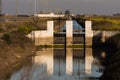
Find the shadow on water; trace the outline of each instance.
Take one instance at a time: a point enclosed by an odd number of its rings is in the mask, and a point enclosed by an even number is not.
[[[107,55],[106,56],[104,66],[105,64],[105,69],[103,74],[101,78],[99,79],[102,80],[120,80],[120,75],[119,77],[120,73],[120,34],[117,34],[117,35],[110,37],[112,38],[107,39],[107,40],[104,45],[104,50],[105,50]]]

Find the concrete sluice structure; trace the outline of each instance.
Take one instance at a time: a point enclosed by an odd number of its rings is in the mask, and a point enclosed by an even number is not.
[[[66,21],[66,25],[65,29],[66,28],[65,32],[60,32],[54,33],[54,22],[52,21],[47,21],[47,30],[32,31],[31,33],[27,35],[28,37],[35,41],[35,45],[46,45],[61,44],[71,45],[76,44],[81,44],[92,45],[92,42],[93,32],[91,28],[92,26],[92,22],[90,21],[85,21],[85,29],[83,28],[77,32],[74,32],[73,28],[74,26],[74,22],[76,21]]]
[[[56,33],[54,35],[54,44],[65,44],[66,43],[65,39],[66,41],[66,34],[62,34]],[[73,34],[72,43],[75,44],[83,44],[84,43],[85,35],[83,34]]]

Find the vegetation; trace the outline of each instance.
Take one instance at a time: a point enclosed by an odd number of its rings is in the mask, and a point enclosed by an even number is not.
[[[0,29],[0,33],[4,32],[4,31],[1,27]]]
[[[37,46],[38,50],[40,48],[65,48],[65,46],[64,44],[57,44],[53,45],[43,45]],[[84,45],[82,44],[77,45],[79,44],[75,45],[67,45],[66,47],[69,48],[84,48]],[[87,48],[91,48],[93,46],[89,45],[86,45]]]
[[[110,30],[109,31],[115,30],[113,31],[119,31],[120,29],[120,17],[90,17],[92,18],[88,18],[93,21],[93,30],[108,30],[106,31]]]
[[[67,9],[65,12],[66,15],[70,15],[72,13]]]
[[[6,43],[10,44],[11,42],[11,40],[9,34],[4,34],[2,37],[2,38]]]
[[[34,54],[35,54],[35,52],[36,48],[34,44],[31,40],[26,37],[26,35],[29,31],[30,33],[30,30],[35,29],[33,25],[31,26],[29,26],[33,23],[28,23],[31,21],[25,22],[27,21],[13,22],[15,21],[10,21],[8,22],[0,23],[0,66],[1,64],[0,71],[0,80],[8,80],[9,77],[11,73],[12,73],[20,68],[22,64],[21,64],[23,60]],[[20,31],[21,26],[22,28]]]
[[[0,40],[0,66],[1,64],[0,71],[0,79],[3,80],[7,80],[8,77],[9,79],[10,74],[14,72],[18,67],[19,65],[19,68],[21,64],[17,64],[22,62],[21,61],[31,55],[35,54],[35,52],[36,48],[34,44],[31,40],[24,36],[26,36],[26,35],[17,31],[13,31],[8,34],[4,34],[1,39],[3,40]]]
[[[32,24],[26,23],[23,25],[22,25],[18,28],[18,32],[20,32],[26,34],[30,33],[32,30],[35,30],[34,26],[30,25]]]

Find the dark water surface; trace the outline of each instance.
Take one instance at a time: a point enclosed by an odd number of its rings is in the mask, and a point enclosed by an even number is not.
[[[47,49],[44,49],[37,51],[35,56],[31,57],[31,60],[28,60],[28,63],[30,63],[30,65],[22,65],[21,69],[20,69],[12,74],[9,80],[92,80],[98,80],[99,77],[103,74],[104,66],[102,66],[101,62],[104,60],[105,52],[104,52],[97,50],[93,50],[92,48],[80,49],[79,48],[77,49],[73,48],[61,49],[45,48]]]

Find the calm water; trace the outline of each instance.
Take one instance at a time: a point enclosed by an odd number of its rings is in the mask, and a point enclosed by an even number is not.
[[[80,49],[75,49],[70,48],[66,49],[61,49],[45,48],[47,49],[42,49],[36,52],[36,55],[32,57],[27,61],[31,64],[29,66],[23,65],[20,70],[17,71],[12,74],[9,80],[89,80],[91,78],[99,78],[103,73],[104,68],[101,64],[101,61],[99,60],[104,60],[101,57],[104,52],[96,51],[98,50],[93,50],[92,48]],[[97,80],[99,79],[94,79]]]

